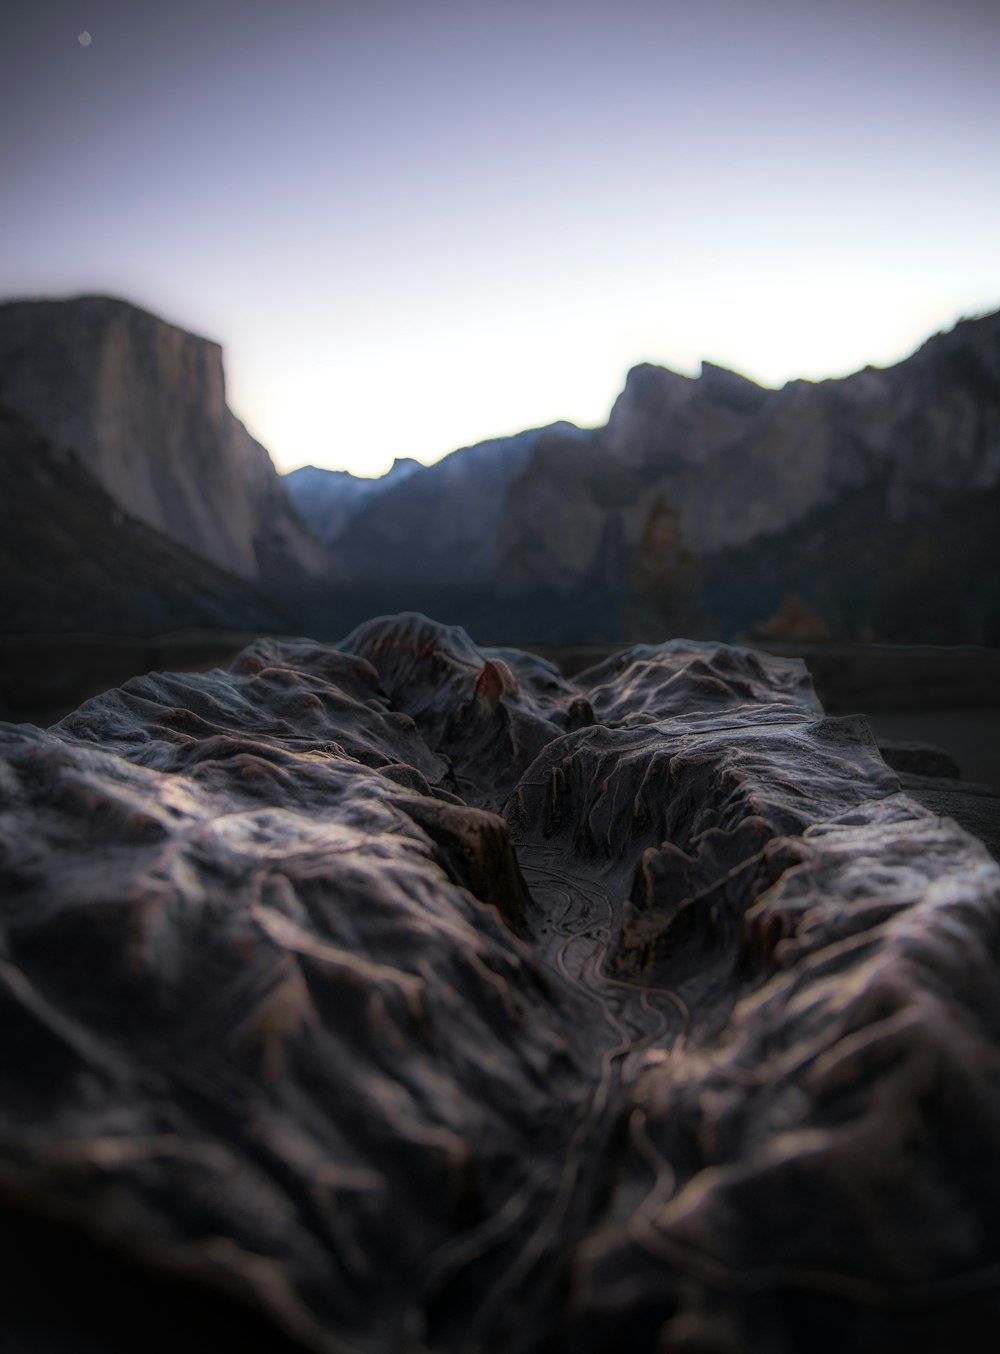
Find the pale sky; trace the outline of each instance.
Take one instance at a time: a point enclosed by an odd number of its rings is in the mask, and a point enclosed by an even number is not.
[[[111,293],[224,343],[230,403],[284,470],[308,462],[377,475],[398,455],[432,461],[457,446],[565,418],[584,424],[603,422],[629,366],[645,359],[694,374],[705,357],[774,385],[794,376],[823,377],[902,358],[932,331],[1000,304],[1000,11],[994,0],[821,0],[298,0],[180,0],[169,6],[138,0],[38,0],[0,18],[0,168],[3,196],[0,295]]]

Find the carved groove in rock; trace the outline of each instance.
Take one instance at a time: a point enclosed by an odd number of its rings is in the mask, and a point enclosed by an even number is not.
[[[0,1221],[14,1256],[1,1324],[11,1348],[80,1351],[174,1347],[170,1316],[224,1348],[329,1351],[756,1351],[989,1349],[1000,1308],[1000,983],[1000,870],[979,842],[902,794],[860,717],[824,718],[800,662],[686,642],[634,649],[568,682],[540,658],[475,646],[463,632],[408,615],[365,624],[337,646],[259,640],[226,672],[138,677],[47,730],[0,725],[0,998],[7,1032],[0,1061]]]

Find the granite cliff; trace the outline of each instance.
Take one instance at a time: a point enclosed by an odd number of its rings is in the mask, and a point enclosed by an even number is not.
[[[0,390],[9,406],[57,448],[71,451],[123,512],[218,568],[247,581],[282,587],[325,571],[329,563],[323,550],[297,516],[265,449],[250,436],[226,405],[221,347],[184,331],[126,302],[97,295],[57,301],[15,301],[0,305]]]
[[[105,635],[150,635],[190,628],[285,631],[290,619],[255,586],[197,556],[173,539],[126,513],[73,452],[55,446],[0,399],[0,582],[3,632],[12,633],[88,631]]]

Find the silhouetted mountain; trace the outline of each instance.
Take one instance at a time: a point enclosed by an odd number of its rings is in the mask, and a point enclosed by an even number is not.
[[[408,577],[421,584],[490,583],[494,569],[496,543],[511,505],[510,486],[523,474],[538,443],[555,434],[570,442],[588,435],[569,423],[560,424],[488,441],[457,450],[431,466],[421,467],[367,500],[334,545],[333,555],[349,579],[370,584],[393,584]]]
[[[87,296],[57,301],[16,301],[0,305],[0,384],[6,401],[56,447],[71,450],[124,512],[222,569],[248,580],[287,586],[328,568],[325,553],[299,520],[265,449],[248,434],[226,405],[221,348],[125,302],[104,297]]]
[[[360,613],[417,605],[486,633],[566,641],[676,632],[731,634],[760,626],[793,600],[792,612],[815,612],[816,628],[844,636],[872,633],[896,640],[1000,641],[1000,313],[959,323],[892,368],[866,368],[846,378],[816,382],[797,380],[773,391],[707,362],[696,379],[645,363],[631,371],[606,426],[586,432],[563,425],[461,451],[369,501],[334,545],[343,586],[354,585]]]
[[[284,480],[225,404],[221,349],[120,301],[88,296],[66,301],[0,304],[0,384],[10,408],[4,434],[10,447],[37,438],[37,483],[10,450],[4,474],[8,536],[4,569],[22,580],[3,616],[5,629],[102,627],[148,634],[172,624],[255,625],[331,636],[372,615],[410,607],[465,625],[481,635],[558,643],[683,634],[1000,643],[1000,313],[961,323],[895,366],[822,382],[794,381],[773,391],[707,362],[695,379],[645,363],[631,371],[604,427],[584,431],[564,422],[463,448],[429,468],[402,460],[379,482],[307,467]]]
[[[360,477],[345,471],[334,471],[309,465],[294,470],[284,477],[284,485],[298,514],[320,540],[329,543],[337,539],[367,502],[403,480],[422,466],[414,458],[397,458],[385,475],[376,478]]]

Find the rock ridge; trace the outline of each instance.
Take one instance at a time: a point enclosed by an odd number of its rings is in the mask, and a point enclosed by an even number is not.
[[[687,633],[746,635],[769,623],[787,626],[788,601],[820,628],[842,639],[880,638],[889,642],[1000,643],[996,517],[1000,491],[1000,312],[960,322],[897,364],[822,381],[797,380],[772,390],[706,361],[697,379],[644,362],[631,370],[603,428],[539,430],[510,457],[491,444],[465,449],[375,497],[332,543],[344,588],[360,591],[360,613],[409,605],[440,610],[482,632],[513,635],[525,641],[580,642]]]

